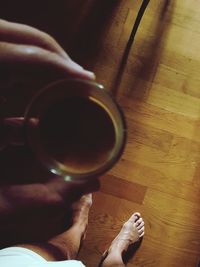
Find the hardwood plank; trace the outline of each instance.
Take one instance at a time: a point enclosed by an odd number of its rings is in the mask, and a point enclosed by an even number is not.
[[[176,135],[177,136],[184,137],[190,140],[196,141],[200,142],[199,128],[200,124],[198,119],[193,119],[183,115],[168,111],[150,104],[146,103],[123,96],[120,98],[119,102],[121,106],[125,113],[128,122],[130,119],[139,123],[145,124],[146,126],[150,126],[157,129],[161,129]]]
[[[165,153],[156,149],[134,142],[135,143],[127,144],[125,152],[123,156],[124,159],[134,161],[145,166],[151,167],[156,170],[162,173],[166,177],[172,177],[177,180],[181,178],[182,180],[187,181],[191,181],[193,178],[197,163],[193,162],[187,160],[187,155],[178,154],[174,153]]]
[[[197,172],[198,177],[191,179],[191,181],[185,181],[180,177],[172,177],[168,176],[164,173],[153,168],[145,165],[141,163],[137,163],[133,161],[121,159],[121,161],[111,170],[111,174],[116,177],[120,177],[121,179],[145,186],[152,189],[171,195],[175,197],[187,200],[191,202],[198,203],[200,202],[200,196],[199,183],[195,183],[194,179],[199,181],[199,172]]]
[[[124,179],[118,178],[112,175],[107,174],[102,177],[101,178],[101,192],[115,196],[119,198],[124,199],[141,204],[143,203],[145,195],[147,190],[147,186],[135,183],[131,181],[125,181]]]
[[[156,129],[152,127],[148,126],[147,126],[141,122],[139,123],[131,119],[127,119],[128,131],[128,143],[136,142],[159,150],[166,153],[170,150],[172,143],[173,139],[173,135],[168,132],[164,131],[161,129]]]
[[[165,87],[154,85],[149,92],[148,97],[146,100],[146,102],[154,105],[158,107],[161,107],[169,111],[173,112],[193,118],[198,119],[200,118],[200,99],[169,89]]]

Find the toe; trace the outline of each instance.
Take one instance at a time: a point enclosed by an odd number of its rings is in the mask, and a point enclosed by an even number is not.
[[[136,213],[133,213],[129,220],[130,222],[135,223],[140,217],[141,216],[139,212],[134,212]]]
[[[138,212],[136,212],[133,214],[136,218],[137,217],[138,220],[141,216],[142,215]]]
[[[139,230],[143,227],[144,227],[144,221],[142,221],[137,227],[138,231]]]
[[[139,235],[139,238],[142,238],[144,236],[145,232],[145,230],[143,233]]]
[[[80,200],[82,203],[82,205],[87,205],[85,206],[91,207],[92,205],[92,201],[93,203],[92,198],[92,194],[90,193],[91,194],[86,194],[82,196]]]
[[[138,230],[138,233],[140,237],[144,235],[144,225],[142,228]]]
[[[138,227],[143,221],[142,217],[141,219],[140,217],[136,222],[136,226],[138,229]]]

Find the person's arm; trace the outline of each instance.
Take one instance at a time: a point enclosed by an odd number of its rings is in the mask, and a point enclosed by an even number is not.
[[[28,148],[11,146],[0,151],[0,246],[4,246],[17,242],[23,242],[29,240],[38,239],[52,230],[59,230],[64,222],[64,215],[74,201],[78,199],[84,194],[97,190],[99,186],[98,180],[89,181],[85,181],[78,183],[67,183],[60,177],[50,174],[42,168]],[[23,101],[24,95],[22,91],[17,91],[21,85],[26,84],[25,89],[27,92],[31,86],[37,88],[52,81],[57,79],[70,77],[93,80],[95,77],[93,73],[86,70],[72,60],[53,38],[47,34],[28,26],[0,20],[0,95],[1,99],[5,99],[5,103],[0,103],[6,107],[6,112],[0,114],[0,120],[3,114],[9,113],[10,109],[15,110],[16,106],[21,107],[21,103],[16,103],[18,100]],[[0,111],[4,110],[0,106]],[[0,131],[3,132],[2,127]]]

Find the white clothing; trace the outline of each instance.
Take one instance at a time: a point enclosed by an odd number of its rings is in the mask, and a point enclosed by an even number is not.
[[[58,261],[48,261],[36,253],[26,248],[18,247],[11,247],[0,250],[0,267],[86,267],[79,261],[74,260]]]

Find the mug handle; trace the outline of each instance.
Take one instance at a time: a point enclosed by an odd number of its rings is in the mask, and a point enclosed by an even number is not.
[[[5,118],[1,120],[0,125],[0,150],[2,150],[9,145],[23,145],[25,144],[24,127],[24,117],[8,117],[10,118]]]

